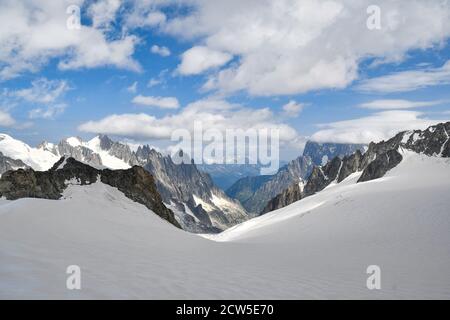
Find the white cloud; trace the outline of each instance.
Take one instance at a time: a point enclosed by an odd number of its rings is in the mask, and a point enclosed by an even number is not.
[[[419,112],[406,110],[394,110],[390,111],[385,111],[373,114],[366,117],[320,125],[322,129],[312,135],[311,139],[315,141],[322,142],[351,143],[362,143],[377,142],[382,140],[386,140],[392,137],[397,133],[401,131],[407,130],[424,129],[430,126],[443,121],[444,120],[436,120],[425,118],[423,114]]]
[[[174,97],[165,97],[145,96],[139,95],[135,97],[134,97],[132,101],[134,103],[140,105],[152,107],[156,107],[166,109],[176,109],[180,107],[178,100]]]
[[[36,80],[32,81],[30,88],[22,89],[12,92],[11,95],[25,100],[29,102],[36,103],[44,103],[42,104],[54,103],[58,99],[62,97],[70,88],[66,80],[49,80],[45,78],[41,78]]]
[[[170,139],[171,135],[174,130],[182,128],[192,131],[193,127],[195,121],[201,121],[204,129],[216,129],[224,133],[226,129],[245,129],[276,128],[280,130],[280,139],[285,142],[290,142],[294,140],[298,137],[296,130],[278,120],[272,111],[268,108],[254,109],[246,108],[237,104],[232,104],[223,100],[207,99],[194,102],[188,105],[177,114],[169,115],[159,118],[145,114],[133,114],[111,115],[98,121],[90,121],[81,125],[79,129],[86,132],[112,134],[132,138],[141,138]]]
[[[137,87],[138,83],[136,80],[132,85],[127,88],[127,91],[131,93],[136,93],[137,91]]]
[[[15,125],[16,123],[16,122],[9,113],[8,113],[4,111],[0,110],[0,126],[5,127],[11,127]]]
[[[420,0],[402,1],[379,0],[376,4],[381,7],[382,21],[381,30],[370,31],[366,26],[367,15],[366,8],[374,2],[370,0],[355,1],[351,0],[252,0],[246,1],[234,0],[224,1],[190,0],[189,4],[194,8],[189,13],[168,19],[162,27],[164,32],[193,41],[195,46],[200,46],[237,57],[235,64],[226,66],[210,76],[205,86],[206,89],[216,89],[226,93],[244,90],[253,95],[265,96],[302,93],[307,91],[331,88],[344,88],[358,78],[358,65],[365,58],[376,58],[380,61],[402,61],[409,50],[431,48],[448,38],[450,34],[450,7],[447,1],[424,1]],[[200,67],[202,63],[184,64],[188,57],[184,57],[181,65],[186,66],[184,74],[197,74],[207,69]],[[215,65],[221,66],[224,62]]]
[[[92,16],[95,26],[82,25],[80,30],[67,28],[66,23],[69,16],[65,11],[71,5],[81,6],[85,1],[80,0],[45,1],[31,0],[26,1],[4,0],[0,12],[0,45],[2,49],[0,53],[0,80],[10,79],[28,71],[36,72],[52,58],[59,59],[59,68],[64,69],[90,68],[104,66],[113,66],[138,71],[140,66],[132,57],[135,45],[139,40],[136,36],[125,34],[117,36],[112,36],[105,27],[109,20],[113,19],[115,10],[111,10],[106,13],[96,7],[100,3],[104,2],[94,3],[88,10]],[[109,1],[106,3],[115,3],[115,1]]]
[[[193,75],[202,73],[209,69],[219,67],[227,63],[232,59],[232,55],[228,54],[228,53],[210,49],[210,48],[202,46],[196,46],[184,52],[181,57],[182,61],[178,67],[178,72],[183,75]]]
[[[296,101],[292,100],[290,101],[282,107],[283,111],[287,116],[296,117],[301,113],[305,105],[301,103],[297,103]]]
[[[93,21],[93,28],[108,28],[110,24],[115,18],[117,12],[121,5],[121,0],[101,0],[92,4],[88,9],[88,13],[91,17]]]
[[[138,2],[135,2],[133,9],[126,18],[125,22],[127,27],[132,29],[134,28],[151,27],[155,27],[162,24],[166,23],[166,16],[163,12],[156,10],[150,5],[147,3],[145,3],[149,1],[142,1]]]
[[[450,59],[441,68],[436,68],[428,67],[416,70],[411,70],[393,73],[388,75],[362,81],[356,88],[360,91],[367,92],[392,93],[393,92],[406,92],[437,85],[446,85],[450,84]]]
[[[370,102],[364,103],[360,105],[361,108],[377,110],[392,110],[409,109],[416,108],[433,106],[441,104],[445,102],[441,100],[433,101],[420,101],[398,100],[376,100]]]
[[[63,103],[60,104],[52,105],[48,107],[44,108],[38,108],[32,109],[29,113],[29,118],[31,119],[35,119],[39,118],[44,119],[53,119],[64,112],[67,107],[67,105]]]
[[[171,53],[170,51],[167,47],[163,46],[153,45],[151,48],[151,52],[155,54],[157,54],[163,57],[166,57],[171,55]]]

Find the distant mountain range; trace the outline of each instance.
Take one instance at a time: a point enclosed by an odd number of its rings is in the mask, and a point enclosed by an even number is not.
[[[419,130],[400,133],[389,140],[367,146],[361,145],[307,142],[303,155],[291,161],[272,176],[249,176],[239,179],[225,193],[213,181],[209,174],[200,170],[194,162],[175,164],[170,157],[162,154],[148,146],[141,146],[134,150],[124,143],[114,141],[102,134],[88,141],[75,137],[64,139],[57,144],[44,142],[34,148],[5,134],[0,134],[0,195],[10,199],[29,197],[59,199],[66,187],[73,179],[82,184],[91,184],[99,179],[104,183],[117,188],[132,200],[143,204],[170,223],[187,231],[197,233],[217,233],[256,216],[281,208],[318,192],[332,184],[341,182],[354,173],[361,172],[358,182],[373,180],[382,176],[402,161],[401,148],[428,155],[450,157],[450,122],[430,127],[423,131]]]
[[[280,169],[275,175],[269,176],[246,177],[239,180],[226,191],[227,195],[240,201],[246,210],[253,216],[260,214],[269,201],[294,183],[301,184],[311,173],[314,166],[319,165],[335,157],[343,157],[358,150],[364,151],[365,146],[358,144],[348,144],[320,143],[308,141],[305,147],[303,155],[291,161]]]
[[[260,176],[262,166],[259,164],[201,164],[197,166],[200,170],[209,174],[213,180],[215,184],[223,190],[226,190],[232,186],[236,182],[241,179],[248,177],[253,177]],[[282,161],[281,165],[285,165],[287,163]]]

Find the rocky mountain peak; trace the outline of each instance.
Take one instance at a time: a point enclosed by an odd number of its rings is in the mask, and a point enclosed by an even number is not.
[[[377,143],[371,142],[363,155],[359,149],[352,154],[341,159],[336,157],[323,166],[318,166],[314,167],[303,191],[300,192],[293,186],[285,190],[270,201],[268,203],[262,212],[263,213],[278,209],[322,190],[332,182],[335,181],[338,183],[342,181],[352,173],[361,172],[358,182],[363,182],[368,181],[382,177],[390,170],[398,165],[403,159],[399,149],[404,149],[430,156],[450,157],[450,122],[438,124],[430,127],[425,130],[418,130],[401,132],[388,140]]]
[[[85,185],[95,183],[99,181],[116,188],[122,192],[129,198],[134,201],[142,204],[159,216],[177,227],[180,227],[172,211],[166,208],[156,188],[155,181],[152,175],[141,167],[135,166],[126,170],[114,170],[106,169],[100,170],[78,161],[71,157],[62,157],[50,170],[41,172],[31,169],[11,171],[4,173],[0,179],[0,197],[3,196],[10,200],[15,200],[21,198],[26,198],[61,199],[64,191],[72,182],[81,185]]]
[[[100,143],[100,147],[101,149],[106,151],[110,150],[114,143],[107,135],[100,135],[98,136]]]

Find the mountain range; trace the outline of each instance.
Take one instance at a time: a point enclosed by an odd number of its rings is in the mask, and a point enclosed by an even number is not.
[[[259,215],[269,201],[293,184],[302,184],[310,175],[314,166],[327,162],[327,160],[336,157],[342,158],[347,155],[351,154],[357,150],[363,151],[366,146],[358,144],[316,143],[318,142],[308,141],[305,146],[303,154],[286,165],[280,168],[276,174],[271,176],[264,176],[246,177],[239,180],[235,183],[226,191],[227,195],[240,201],[246,210],[254,216]]]
[[[184,230],[197,233],[212,232],[218,232],[248,219],[247,213],[239,202],[230,198],[219,188],[215,186],[209,175],[198,170],[194,163],[183,163],[178,165],[173,162],[170,156],[166,156],[147,146],[141,146],[134,150],[124,143],[113,141],[105,135],[99,135],[88,141],[84,141],[78,137],[72,137],[61,140],[58,144],[49,143],[44,141],[34,148],[3,133],[0,137],[0,164],[0,174],[12,169],[33,169],[37,171],[43,171],[50,170],[61,157],[69,157],[99,170],[104,169],[122,170],[137,166],[145,168],[155,179],[155,185],[164,203],[175,215],[177,221]]]
[[[315,166],[299,194],[309,194],[286,206],[243,222],[217,234],[193,235],[166,221],[170,213],[161,207],[162,199],[155,188],[158,180],[140,166],[116,170],[96,168],[64,156],[45,172],[23,169],[5,172],[0,180],[0,270],[0,298],[65,299],[128,299],[132,298],[163,299],[448,299],[450,286],[449,216],[450,164],[449,136],[450,122],[421,130],[400,133],[387,141],[370,144],[366,150],[356,152],[343,158],[334,158],[323,166]],[[67,267],[74,265],[80,267],[82,290],[66,290]],[[368,269],[375,265],[381,273],[381,290],[369,290],[367,281],[371,276]],[[28,198],[34,194],[18,193],[32,190],[60,200]]]
[[[312,171],[308,179],[305,183],[294,183],[278,195],[268,202],[263,211],[265,213],[284,207],[302,199],[312,195],[322,190],[331,184],[336,183],[340,183],[351,175],[358,172],[363,172],[357,182],[365,182],[383,177],[388,171],[395,167],[403,160],[400,150],[404,149],[430,156],[450,157],[450,141],[449,137],[450,127],[450,122],[438,124],[430,127],[425,130],[405,131],[399,133],[391,139],[377,143],[370,143],[366,152],[362,153],[358,150],[352,154],[342,158],[338,156],[333,159],[322,166],[315,166]]]
[[[440,155],[446,158],[449,154],[448,137],[449,123],[436,125],[423,131],[401,132],[391,139],[367,146],[361,145],[308,142],[302,155],[291,161],[272,176],[248,176],[238,180],[225,192],[216,185],[209,174],[200,170],[194,162],[175,164],[171,157],[163,154],[145,145],[133,150],[125,143],[117,142],[104,135],[100,135],[88,141],[75,137],[63,139],[57,144],[43,142],[34,148],[5,134],[0,134],[0,193],[8,199],[31,197],[50,199],[59,199],[67,186],[67,182],[73,179],[80,180],[84,184],[91,184],[97,181],[112,181],[106,177],[114,176],[129,177],[133,182],[133,188],[142,189],[155,190],[159,198],[150,204],[138,191],[130,194],[126,191],[132,187],[123,187],[117,181],[109,184],[124,191],[125,195],[144,204],[158,215],[178,227],[190,232],[199,233],[218,233],[261,214],[276,210],[319,192],[331,184],[341,182],[354,173],[362,172],[359,182],[369,181],[380,177],[403,161],[398,149],[405,149],[430,155]],[[143,179],[149,186],[143,185],[132,176],[143,176],[136,168],[140,168],[149,174],[150,178]]]

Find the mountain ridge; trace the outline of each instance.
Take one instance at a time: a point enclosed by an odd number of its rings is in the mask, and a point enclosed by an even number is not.
[[[142,167],[136,166],[126,170],[114,170],[106,169],[100,170],[80,162],[72,158],[62,157],[52,168],[46,171],[35,171],[32,169],[20,169],[4,173],[0,179],[0,197],[4,197],[8,200],[15,200],[23,198],[38,198],[56,200],[61,199],[63,192],[70,184],[89,185],[99,181],[116,188],[126,196],[134,201],[142,204],[166,221],[179,228],[181,227],[176,220],[172,211],[166,208],[156,188],[153,177],[145,170]]]
[[[315,166],[304,187],[304,189],[297,185],[293,184],[268,202],[261,213],[264,214],[284,207],[318,192],[322,190],[333,182],[340,183],[353,173],[362,172],[360,177],[357,182],[364,182],[373,180],[382,177],[390,170],[398,165],[403,159],[398,149],[402,148],[430,156],[450,157],[450,122],[446,122],[431,126],[424,130],[404,131],[399,133],[387,141],[382,141],[378,143],[371,142],[368,147],[367,151],[363,154],[358,150],[354,153],[341,159],[336,157],[323,166]]]
[[[219,232],[231,226],[246,220],[248,216],[246,211],[239,202],[228,197],[221,189],[217,188],[208,174],[200,171],[193,162],[187,163],[175,164],[170,157],[162,154],[147,145],[139,146],[134,152],[127,144],[114,141],[105,135],[99,135],[88,141],[84,141],[78,137],[71,137],[63,139],[57,144],[46,142],[40,143],[37,148],[33,148],[20,141],[4,134],[3,140],[0,135],[0,151],[6,150],[9,155],[24,159],[27,166],[39,171],[49,170],[62,156],[70,157],[98,169],[128,169],[134,166],[142,166],[154,176],[157,188],[162,197],[166,207],[171,208],[175,214],[177,220],[185,230],[196,233],[213,232]]]

